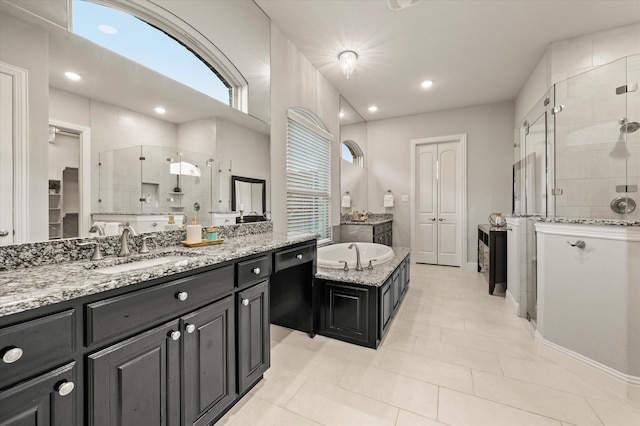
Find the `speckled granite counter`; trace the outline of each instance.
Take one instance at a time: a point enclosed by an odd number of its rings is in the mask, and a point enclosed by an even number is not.
[[[16,313],[31,309],[134,284],[145,281],[220,263],[302,242],[314,240],[318,236],[314,234],[302,234],[296,237],[288,238],[285,234],[267,233],[228,238],[223,244],[196,248],[188,248],[181,246],[165,247],[145,255],[134,255],[124,258],[109,258],[96,262],[83,260],[11,270],[0,273],[0,316]],[[96,271],[100,268],[116,264],[167,255],[180,255],[190,257],[185,261],[167,263],[147,268],[113,274],[106,274]]]
[[[316,278],[340,282],[351,283],[372,286],[381,286],[410,252],[410,248],[398,247],[393,247],[394,257],[389,261],[383,264],[374,266],[373,270],[364,269],[363,271],[356,271],[352,269],[348,271],[344,271],[341,269],[317,268]]]
[[[393,221],[393,215],[386,213],[367,213],[368,217],[368,220],[364,222],[356,221],[352,221],[352,216],[349,214],[342,214],[340,218],[340,225],[362,225],[373,226]]]
[[[640,226],[640,221],[634,220],[599,219],[568,218],[550,217],[542,217],[538,218],[538,222],[553,223],[576,224],[590,225],[613,226]]]

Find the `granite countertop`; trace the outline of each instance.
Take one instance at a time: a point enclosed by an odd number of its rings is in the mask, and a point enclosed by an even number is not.
[[[640,220],[628,220],[606,219],[598,219],[576,218],[543,217],[538,218],[538,222],[553,223],[576,224],[594,225],[611,226],[640,226]]]
[[[340,225],[364,225],[373,226],[389,222],[392,222],[392,219],[391,219],[370,218],[363,222],[359,221],[343,220],[341,220]]]
[[[346,272],[341,269],[336,269],[317,267],[316,278],[340,282],[351,283],[378,287],[384,284],[387,279],[410,252],[410,248],[398,247],[393,247],[394,257],[386,263],[374,266],[373,270],[364,269],[363,271],[356,271],[353,268]]]
[[[123,258],[111,257],[95,262],[83,260],[11,270],[0,272],[0,287],[2,291],[0,298],[0,316],[8,315],[85,296],[183,272],[198,268],[217,264],[295,244],[316,239],[317,234],[302,234],[291,238],[283,233],[274,232],[226,238],[223,244],[192,248],[180,246],[165,247],[143,255],[138,254]],[[160,265],[114,274],[106,274],[95,271],[100,268],[142,259],[167,256],[174,255],[187,256],[186,261],[165,263]]]

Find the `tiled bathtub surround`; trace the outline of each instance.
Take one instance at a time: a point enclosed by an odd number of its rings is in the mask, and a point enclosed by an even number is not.
[[[193,248],[178,246],[167,248],[144,255],[135,254],[127,258],[112,257],[95,263],[86,259],[56,264],[51,263],[38,267],[0,272],[0,316],[7,315],[39,307],[134,284],[232,260],[251,255],[315,239],[317,234],[304,234],[294,237],[289,237],[285,234],[269,232],[228,238],[223,244]],[[184,264],[168,263],[141,269],[113,274],[101,274],[97,269],[137,259],[158,257],[168,255],[180,255],[190,257]]]
[[[117,256],[120,248],[120,236],[101,236],[99,237],[83,238],[56,240],[30,243],[0,247],[0,271],[37,266],[57,264],[66,262],[89,259],[93,252],[93,246],[78,246],[79,242],[100,241],[102,254],[106,256]],[[268,221],[222,226],[217,227],[219,236],[222,239],[268,233],[273,231],[273,223]],[[186,230],[181,230],[152,233],[155,238],[148,243],[150,249],[171,247],[180,245],[180,241],[186,240]],[[134,237],[129,240],[132,253],[138,253],[142,241],[141,237]]]

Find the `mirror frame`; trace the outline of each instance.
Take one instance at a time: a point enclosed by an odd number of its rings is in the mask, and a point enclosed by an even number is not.
[[[236,182],[244,182],[249,183],[262,184],[262,208],[263,216],[266,212],[266,179],[260,179],[231,175],[231,207],[232,211],[236,211]]]

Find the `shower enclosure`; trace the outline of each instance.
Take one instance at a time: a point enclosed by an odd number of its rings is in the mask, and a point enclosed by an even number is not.
[[[516,146],[514,172],[514,214],[526,217],[526,258],[527,318],[536,323],[536,254],[534,225],[538,217],[546,217],[635,221],[640,220],[640,209],[635,207],[640,200],[640,91],[637,86],[640,81],[640,55],[633,55],[590,70],[554,84],[545,95],[526,116],[516,130]]]

